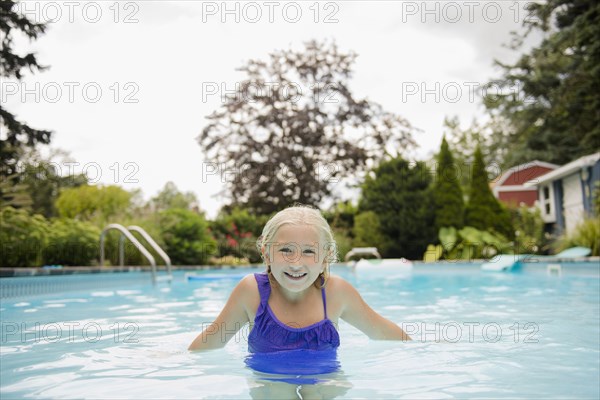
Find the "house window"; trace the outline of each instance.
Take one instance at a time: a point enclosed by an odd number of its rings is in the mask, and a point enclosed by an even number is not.
[[[551,215],[552,211],[552,203],[550,191],[550,187],[545,185],[542,189],[542,204],[544,212],[544,215],[549,216]]]

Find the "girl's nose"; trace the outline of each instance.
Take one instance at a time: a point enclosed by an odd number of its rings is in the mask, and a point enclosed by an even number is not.
[[[295,252],[291,253],[290,253],[286,260],[289,264],[291,266],[302,266],[303,262],[302,258],[299,253]]]

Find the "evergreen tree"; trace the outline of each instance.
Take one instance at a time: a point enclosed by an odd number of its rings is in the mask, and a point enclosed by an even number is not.
[[[433,197],[435,212],[435,221],[436,233],[442,227],[454,227],[458,229],[462,228],[464,224],[464,203],[462,190],[459,182],[461,171],[459,166],[455,164],[453,156],[449,149],[448,144],[444,136],[437,160],[436,177],[433,188]]]
[[[528,18],[524,19],[525,33],[517,38],[514,49],[520,49],[524,39],[532,32],[543,33],[543,41],[522,56],[513,64],[496,63],[503,68],[503,77],[490,82],[500,88],[500,94],[490,94],[484,99],[492,118],[508,122],[509,126],[494,132],[494,142],[508,149],[504,165],[511,166],[537,159],[559,164],[563,164],[589,153],[600,146],[600,40],[600,3],[596,0],[549,0],[542,2],[527,3]]]
[[[473,227],[480,230],[493,230],[505,236],[510,239],[514,239],[514,234],[509,213],[498,201],[494,196],[489,186],[488,177],[480,147],[478,145],[474,154],[474,160],[472,168],[470,191],[469,192],[469,200],[465,212],[465,225]]]
[[[0,78],[11,78],[22,79],[22,69],[27,68],[32,72],[36,70],[40,71],[46,68],[38,64],[35,54],[31,53],[22,56],[15,53],[12,48],[13,32],[21,32],[31,39],[35,39],[46,31],[46,25],[30,21],[27,17],[21,15],[14,10],[15,1],[7,0],[0,2],[0,31],[2,35],[0,51]],[[0,142],[0,176],[6,179],[17,179],[17,162],[24,146],[31,147],[38,143],[49,144],[52,132],[45,130],[40,130],[32,128],[25,123],[18,121],[14,115],[0,105],[0,126],[3,132]]]
[[[411,259],[420,259],[428,244],[435,240],[434,219],[430,188],[431,178],[425,164],[420,162],[411,163],[399,157],[397,157],[383,162],[367,176],[362,186],[362,192],[359,208],[359,212],[373,211],[378,217],[380,224],[379,231],[384,238],[383,243],[376,245],[384,257],[405,257]]]

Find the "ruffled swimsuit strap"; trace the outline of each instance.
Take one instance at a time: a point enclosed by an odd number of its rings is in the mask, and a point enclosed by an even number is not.
[[[260,303],[259,308],[257,311],[257,315],[265,311],[266,309],[271,290],[269,279],[267,274],[261,273],[254,273],[256,279],[260,297]]]

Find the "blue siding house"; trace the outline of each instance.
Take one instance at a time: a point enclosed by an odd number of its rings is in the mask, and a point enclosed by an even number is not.
[[[547,225],[547,231],[558,234],[571,233],[584,218],[596,218],[600,217],[595,214],[594,205],[595,186],[600,185],[600,152],[580,158],[526,183],[527,186],[536,186],[538,190],[538,200],[537,205],[540,209],[542,217]]]

